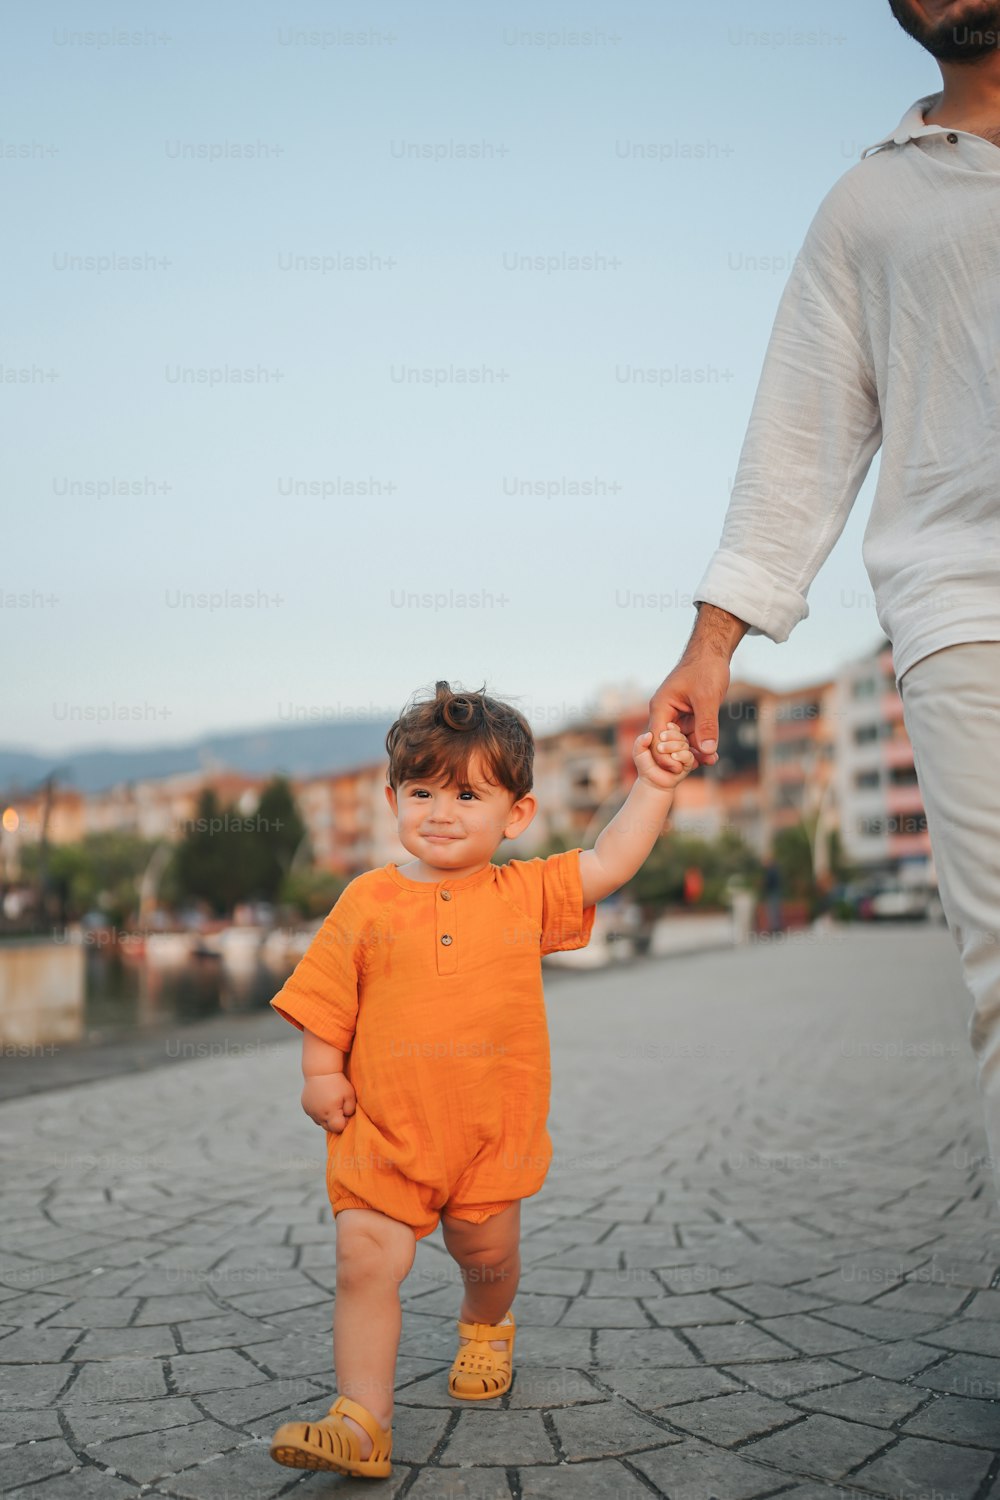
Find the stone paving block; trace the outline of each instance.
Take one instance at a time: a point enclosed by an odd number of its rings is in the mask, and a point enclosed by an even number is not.
[[[166,1428],[87,1445],[86,1451],[96,1460],[114,1469],[119,1474],[140,1482],[149,1482],[174,1475],[185,1468],[203,1462],[217,1454],[229,1452],[243,1441],[239,1434],[211,1420],[202,1420],[186,1426]]]
[[[34,1442],[40,1439],[62,1436],[62,1429],[57,1411],[50,1409],[40,1409],[32,1410],[16,1409],[4,1411],[0,1428],[0,1443],[7,1444]]]
[[[436,1450],[455,1419],[449,1412],[395,1405],[393,1419],[393,1465],[397,1461],[411,1465],[427,1463],[432,1453]],[[504,1415],[494,1408],[493,1415]]]
[[[892,1435],[884,1430],[823,1415],[807,1417],[796,1425],[752,1443],[742,1450],[746,1457],[772,1464],[780,1469],[812,1478],[839,1479],[892,1441]]]
[[[133,1324],[138,1327],[153,1325],[179,1324],[219,1317],[220,1313],[224,1311],[216,1300],[203,1292],[194,1292],[150,1297],[140,1307]]]
[[[970,1303],[963,1311],[963,1317],[970,1319],[981,1319],[993,1322],[1000,1322],[1000,1290],[981,1290],[975,1292]]]
[[[160,1356],[167,1357],[177,1354],[178,1342],[169,1326],[139,1329],[131,1328],[93,1330],[80,1337],[79,1332],[74,1335],[78,1340],[73,1349],[73,1362],[100,1361]]]
[[[944,1360],[916,1374],[913,1380],[915,1386],[965,1397],[995,1401],[1000,1399],[1000,1360],[972,1355],[958,1354],[947,1356]]]
[[[120,1400],[126,1402],[167,1396],[168,1390],[163,1364],[155,1360],[130,1359],[87,1363],[78,1367],[76,1378],[59,1397],[59,1404],[69,1406],[79,1403],[91,1403]]]
[[[874,1426],[889,1428],[901,1422],[927,1400],[927,1392],[876,1377],[863,1377],[842,1385],[803,1394],[793,1398],[798,1406]]]
[[[509,1409],[548,1408],[599,1402],[607,1400],[607,1393],[599,1389],[585,1373],[575,1369],[530,1367],[516,1370],[508,1401]]]
[[[275,1336],[275,1320],[270,1319],[265,1323],[246,1318],[236,1313],[229,1313],[219,1316],[181,1323],[177,1325],[183,1353],[196,1353],[219,1348],[231,1348],[273,1340]]]
[[[808,1312],[829,1305],[822,1297],[804,1295],[793,1288],[781,1287],[759,1284],[751,1284],[746,1286],[730,1289],[725,1294],[726,1300],[748,1313],[760,1317],[773,1317],[788,1314]]]
[[[297,1284],[267,1289],[263,1288],[253,1292],[237,1293],[219,1286],[213,1280],[212,1289],[221,1303],[246,1316],[268,1318],[273,1314],[302,1309],[324,1309],[319,1315],[325,1319],[332,1300],[329,1290],[303,1279]]]
[[[623,1403],[612,1400],[599,1405],[554,1410],[550,1416],[563,1453],[569,1461],[612,1457],[678,1441],[677,1436],[659,1425],[649,1421],[635,1413]]]
[[[515,1359],[521,1366],[530,1365],[549,1367],[557,1364],[583,1369],[592,1363],[591,1352],[592,1331],[585,1328],[551,1328],[529,1327],[523,1328],[519,1325],[517,1329]],[[611,1329],[597,1333],[598,1347],[602,1340],[645,1339],[651,1336],[649,1329],[639,1331]],[[446,1342],[446,1357],[450,1365],[457,1348],[457,1335],[452,1324],[448,1332]]]
[[[968,1289],[915,1281],[907,1281],[901,1286],[881,1296],[871,1305],[880,1310],[901,1310],[911,1312],[936,1314],[938,1318],[956,1313],[970,1296]],[[976,1316],[970,1307],[965,1309],[965,1316]]]
[[[987,1448],[993,1452],[1000,1453],[1000,1405],[991,1401],[944,1395],[934,1399],[902,1427],[905,1434],[934,1438],[970,1446]]]
[[[529,1411],[507,1411],[495,1409],[487,1412],[467,1411],[459,1412],[457,1422],[449,1433],[444,1451],[437,1462],[444,1466],[471,1464],[509,1466],[513,1457],[516,1464],[555,1464],[559,1456],[538,1412]]]
[[[935,1347],[996,1357],[1000,1357],[1000,1326],[984,1321],[961,1318],[935,1331],[923,1334],[921,1342]]]
[[[789,1423],[800,1419],[801,1413],[781,1403],[755,1392],[740,1393],[699,1401],[689,1405],[673,1406],[664,1414],[669,1422],[694,1436],[727,1447],[761,1436]]]
[[[239,1500],[241,1496],[256,1500],[271,1500],[286,1490],[298,1471],[276,1463],[269,1455],[269,1442],[244,1442],[238,1449],[162,1480],[162,1488],[166,1493],[188,1500]],[[310,1488],[302,1493],[310,1493],[348,1500],[361,1493],[361,1486],[373,1482],[326,1473],[313,1476]],[[411,1471],[394,1462],[392,1477],[379,1483],[379,1491],[391,1496],[398,1490]]]
[[[631,1455],[628,1464],[647,1476],[659,1493],[673,1500],[753,1500],[758,1496],[771,1495],[781,1482],[774,1469],[757,1465],[740,1456],[692,1439],[678,1446],[649,1453]]]
[[[54,1315],[71,1304],[73,1298],[42,1293],[35,1293],[22,1296],[4,1303],[3,1310],[3,1320],[5,1324],[20,1327],[32,1327],[41,1322],[48,1324]]]
[[[245,1387],[268,1381],[269,1377],[242,1355],[233,1350],[215,1350],[193,1355],[178,1355],[172,1359],[170,1365],[173,1387],[179,1394],[194,1394],[211,1391]]]
[[[73,1301],[54,1315],[50,1321],[50,1326],[80,1329],[103,1328],[120,1328],[129,1324],[135,1311],[140,1305],[138,1299],[122,1297],[113,1298],[91,1297]]]
[[[710,1292],[688,1296],[652,1297],[643,1297],[641,1304],[658,1325],[666,1327],[684,1327],[747,1322],[747,1313],[720,1296]]]
[[[215,1419],[225,1424],[246,1430],[249,1423],[287,1408],[297,1408],[308,1405],[310,1409],[321,1413],[329,1408],[333,1398],[332,1381],[330,1391],[318,1382],[305,1379],[273,1380],[245,1389],[234,1389],[214,1391],[199,1396],[199,1406]]]
[[[0,1340],[0,1364],[29,1363],[33,1364],[60,1363],[68,1351],[80,1338],[79,1331],[41,1328],[19,1329]]]
[[[871,1340],[865,1335],[853,1329],[827,1321],[825,1313],[822,1318],[817,1315],[793,1314],[781,1317],[760,1319],[756,1326],[764,1332],[770,1332],[792,1349],[803,1354],[822,1355],[837,1353],[848,1349],[863,1348],[871,1344]]]
[[[890,1450],[850,1476],[854,1489],[891,1495],[935,1497],[935,1492],[952,1500],[973,1500],[990,1469],[991,1455],[979,1449],[958,1447],[951,1444],[906,1437]]]
[[[637,1302],[624,1298],[600,1298],[583,1296],[576,1299],[566,1310],[559,1325],[564,1328],[604,1328],[649,1329],[649,1322]]]
[[[443,1471],[435,1468],[421,1471],[411,1489],[407,1490],[407,1500],[511,1500],[512,1492],[505,1468]],[[522,1499],[529,1492],[522,1490]]]
[[[696,1347],[704,1363],[733,1365],[746,1361],[764,1361],[776,1359],[783,1355],[795,1353],[795,1349],[771,1336],[761,1324],[742,1323],[685,1329],[685,1337]]]
[[[65,1407],[65,1417],[76,1441],[83,1447],[113,1438],[131,1436],[171,1427],[190,1425],[201,1420],[202,1414],[188,1398],[170,1396],[157,1400],[117,1401]]]
[[[601,1270],[593,1273],[586,1291],[586,1296],[635,1298],[640,1297],[662,1297],[664,1292],[663,1284],[652,1270],[627,1267],[609,1271]],[[571,1276],[578,1275],[582,1278],[586,1273],[550,1272],[550,1276]],[[532,1283],[536,1280],[533,1274]]]
[[[522,1500],[649,1500],[650,1489],[623,1465],[613,1460],[564,1464],[551,1468],[525,1468],[517,1471]],[[481,1500],[506,1500],[505,1492],[499,1491],[495,1496],[487,1491]],[[420,1500],[438,1500],[437,1492],[428,1489],[420,1494]],[[416,1488],[410,1493],[416,1496],[418,1492]]]
[[[862,1306],[828,1308],[819,1316],[825,1321],[879,1340],[901,1338],[918,1339],[941,1325],[942,1316],[933,1312],[927,1315],[895,1309],[885,1309],[879,1304]]]
[[[591,1370],[592,1376],[633,1404],[650,1411],[732,1393],[741,1389],[739,1382],[712,1368],[692,1367],[683,1369],[657,1369],[599,1368]]]
[[[887,1379],[906,1379],[941,1359],[942,1351],[929,1345],[904,1341],[847,1350],[838,1355],[838,1362],[846,1367],[881,1376]]]
[[[68,1367],[45,1364],[34,1366],[18,1364],[0,1366],[0,1410],[11,1408],[36,1409],[41,1406],[52,1404],[59,1393],[69,1382],[73,1373]]]
[[[122,1480],[95,1466],[84,1466],[29,1486],[4,1491],[5,1500],[135,1500],[136,1488],[134,1484]],[[143,1500],[151,1493],[146,1490]]]
[[[632,1367],[701,1365],[704,1361],[698,1353],[693,1352],[673,1331],[665,1329],[628,1332],[609,1330],[597,1332],[594,1356],[598,1365],[612,1367],[624,1365]],[[564,1361],[583,1368],[592,1363],[588,1351],[582,1358]],[[545,1362],[540,1357],[536,1363]]]
[[[78,1459],[72,1449],[61,1436],[26,1443],[11,1450],[3,1450],[3,1482],[5,1487],[19,1487],[66,1472],[78,1464]]]

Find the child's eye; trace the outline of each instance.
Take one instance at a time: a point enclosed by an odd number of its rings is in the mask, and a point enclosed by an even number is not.
[[[472,798],[473,800],[477,800],[476,794],[470,790],[463,790],[459,795],[463,798]]]
[[[411,790],[410,796],[415,797],[423,797],[431,795],[425,788],[415,788]]]

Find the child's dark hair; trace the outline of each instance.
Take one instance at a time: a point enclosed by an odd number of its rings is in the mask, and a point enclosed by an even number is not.
[[[438,680],[433,698],[411,701],[388,731],[385,745],[389,756],[388,782],[395,790],[402,781],[421,780],[451,782],[468,787],[469,763],[477,753],[482,759],[484,773],[519,799],[532,790],[534,743],[532,732],[524,716],[512,706],[486,695],[485,688],[477,691],[454,691],[446,680]]]

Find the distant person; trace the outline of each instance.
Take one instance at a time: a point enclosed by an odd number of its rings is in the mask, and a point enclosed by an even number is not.
[[[675,719],[688,734],[701,765],[716,763],[719,709],[730,683],[730,660],[745,632],[782,642],[808,613],[807,590],[840,534],[879,445],[881,469],[862,549],[881,626],[892,643],[894,668],[914,753],[944,910],[973,1000],[970,1034],[978,1065],[996,1184],[1000,1186],[1000,443],[1000,4],[977,0],[889,0],[895,19],[939,62],[944,89],[914,102],[894,131],[868,148],[823,198],[797,257],[777,311],[718,549],[694,595],[699,611],[688,646],[649,704],[653,731]]]
[[[764,866],[763,880],[767,929],[769,933],[781,932],[783,926],[783,911],[782,898],[783,886],[781,868],[772,856]]]
[[[520,1201],[541,1189],[553,1154],[547,1127],[551,1066],[539,961],[544,953],[588,944],[597,902],[629,881],[649,855],[670,809],[675,787],[696,765],[683,733],[670,723],[659,732],[659,747],[678,767],[670,773],[654,764],[648,731],[633,742],[637,778],[624,805],[590,849],[493,865],[498,846],[524,832],[534,817],[532,732],[520,712],[482,692],[455,692],[441,680],[433,698],[410,705],[388,731],[388,799],[411,862],[372,870],[350,882],[272,1006],[303,1032],[303,1110],[328,1132],[326,1184],[336,1222],[337,1264],[334,1339],[338,1395],[325,1417],[283,1424],[272,1438],[271,1456],[284,1465],[378,1478],[391,1474],[393,1391],[401,1318],[399,1287],[413,1265],[416,1242],[442,1225],[445,1245],[462,1270],[466,1290],[457,1325],[460,1344],[447,1384],[451,1396],[476,1401],[501,1396],[511,1385],[515,1319],[510,1311],[519,1279]]]

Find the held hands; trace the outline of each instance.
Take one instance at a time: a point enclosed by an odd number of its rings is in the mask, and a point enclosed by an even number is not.
[[[653,733],[649,730],[638,736],[633,745],[633,756],[639,778],[661,791],[673,789],[694,769],[698,762],[685,736],[676,723],[671,722],[658,733],[655,761],[652,752]]]
[[[331,1133],[339,1133],[343,1131],[349,1118],[354,1114],[356,1105],[356,1094],[353,1086],[344,1073],[314,1075],[307,1078],[301,1096],[301,1102],[304,1112],[317,1124]]]

